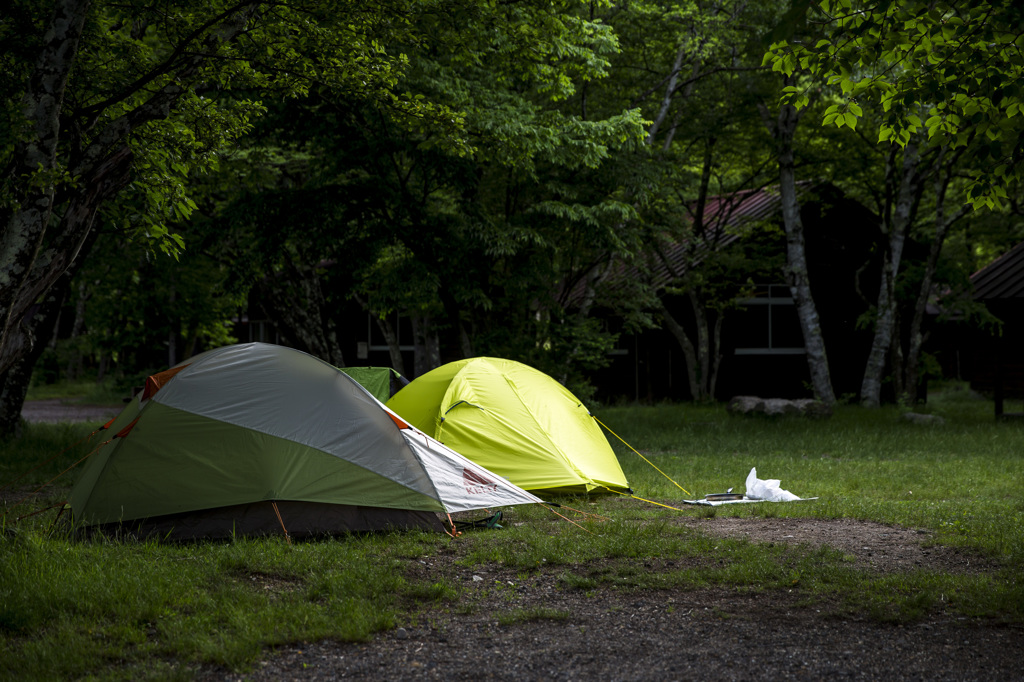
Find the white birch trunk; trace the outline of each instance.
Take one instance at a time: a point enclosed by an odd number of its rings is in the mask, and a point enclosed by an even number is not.
[[[686,53],[685,47],[681,47],[677,53],[662,99],[659,109],[653,120],[646,139],[646,144],[650,145],[657,134],[669,111],[678,81],[678,76]]]
[[[787,261],[786,274],[791,293],[795,302],[804,342],[813,391],[817,399],[830,405],[835,403],[824,339],[821,332],[819,317],[811,291],[802,222],[796,188],[793,139],[800,115],[792,105],[783,105],[780,110],[774,132],[778,148],[781,202],[787,248]]]
[[[962,206],[951,215],[947,214],[945,204],[948,187],[951,180],[956,158],[943,164],[943,172],[937,175],[935,182],[936,203],[935,208],[935,229],[914,309],[909,332],[909,341],[905,364],[904,399],[916,400],[920,379],[920,356],[925,337],[922,331],[927,304],[930,296],[935,273],[942,248],[951,226],[968,212],[967,205]]]
[[[916,144],[911,143],[905,147],[896,199],[891,211],[886,211],[884,228],[888,236],[887,251],[882,266],[876,310],[875,331],[861,386],[860,397],[861,405],[865,407],[876,407],[880,406],[881,388],[888,357],[896,330],[896,319],[895,280],[898,274],[907,232],[912,221],[921,195],[922,178]]]

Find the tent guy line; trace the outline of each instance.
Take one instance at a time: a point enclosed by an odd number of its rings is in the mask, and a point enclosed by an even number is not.
[[[688,495],[692,494],[650,461],[602,422],[594,415],[591,415],[596,422],[621,441],[625,445],[653,468],[674,484],[681,490]]]

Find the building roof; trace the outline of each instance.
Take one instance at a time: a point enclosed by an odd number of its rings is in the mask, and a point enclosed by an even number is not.
[[[1024,242],[1022,242],[970,277],[974,288],[974,300],[988,300],[1018,298],[1024,298]]]
[[[617,262],[607,284],[615,288],[625,282],[646,281],[657,290],[670,285],[702,260],[706,254],[732,244],[740,238],[743,228],[758,221],[781,217],[781,195],[778,185],[753,189],[740,190],[727,194],[708,197],[704,208],[702,234],[683,237],[665,231],[656,242],[648,244],[645,273],[641,275],[640,266],[634,263]],[[567,288],[567,300],[577,303],[584,298],[585,285],[581,277]],[[809,181],[797,182],[797,195],[802,198],[808,193],[823,188],[825,184]]]
[[[667,241],[657,250],[658,256],[650,265],[651,283],[658,288],[665,286],[682,274],[708,251],[729,245],[739,238],[739,228],[750,223],[779,215],[781,211],[781,197],[777,185],[773,187],[738,191],[730,194],[708,197],[703,213],[704,239],[695,238]],[[801,194],[811,187],[809,183],[799,183],[797,192]]]

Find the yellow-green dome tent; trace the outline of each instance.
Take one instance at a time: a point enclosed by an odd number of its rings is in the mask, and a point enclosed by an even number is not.
[[[464,456],[526,490],[553,493],[628,491],[629,486],[616,457],[595,419],[574,395],[547,374],[515,361],[485,357],[479,357],[449,363],[415,379],[392,397],[386,405],[408,422]]]

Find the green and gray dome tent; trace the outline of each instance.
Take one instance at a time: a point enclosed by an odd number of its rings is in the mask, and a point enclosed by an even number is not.
[[[408,527],[443,529],[439,514],[542,501],[409,426],[346,374],[308,354],[281,346],[255,343],[225,347],[204,353],[148,380],[146,387],[107,428],[114,436],[89,457],[69,500],[77,528],[115,530],[180,539],[284,533],[295,536]]]
[[[573,394],[548,375],[524,364],[504,359],[479,357],[449,363],[416,378],[388,401],[386,405],[408,422],[468,458],[527,490],[563,493],[629,491],[627,480],[611,447],[592,415]]]

